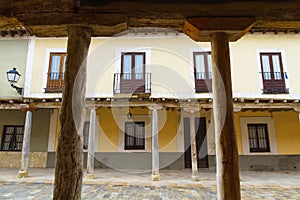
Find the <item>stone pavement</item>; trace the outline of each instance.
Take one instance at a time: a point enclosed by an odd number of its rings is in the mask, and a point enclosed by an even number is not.
[[[210,171],[200,171],[200,182],[195,182],[191,181],[191,174],[190,170],[161,170],[161,181],[157,182],[152,182],[150,173],[129,173],[111,170],[112,169],[95,169],[95,180],[84,179],[82,194],[82,199],[159,199],[163,200],[168,199],[216,199],[216,184],[215,173]],[[294,199],[300,199],[300,172],[263,172],[241,171],[241,185],[242,199]],[[53,183],[53,169],[30,169],[29,174],[30,178],[22,179],[17,178],[17,174],[18,170],[14,169],[0,169],[0,199],[52,199]]]

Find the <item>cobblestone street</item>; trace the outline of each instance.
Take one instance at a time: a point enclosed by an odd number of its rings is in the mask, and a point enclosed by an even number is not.
[[[217,199],[216,195],[215,174],[211,172],[200,173],[201,180],[198,182],[193,182],[188,179],[190,175],[189,171],[160,171],[163,178],[160,182],[154,182],[150,181],[149,174],[130,174],[123,172],[114,171],[114,178],[110,178],[113,170],[98,170],[97,173],[102,175],[90,180],[84,179],[82,194],[82,199],[152,199],[156,200],[175,199]],[[241,185],[242,199],[250,200],[257,199],[268,199],[272,200],[281,199],[300,199],[300,172],[241,172]],[[37,199],[39,200],[52,199],[53,185],[53,177],[52,170],[48,169],[37,169],[31,170],[31,177],[24,179],[18,179],[15,175],[16,170],[10,170],[0,169],[0,199]]]

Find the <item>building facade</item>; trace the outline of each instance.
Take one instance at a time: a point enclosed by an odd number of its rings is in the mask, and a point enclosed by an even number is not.
[[[190,168],[196,164],[198,168],[215,168],[215,137],[212,104],[212,69],[210,43],[197,43],[185,36],[171,31],[150,31],[146,29],[138,32],[127,32],[117,37],[105,38],[92,38],[87,63],[86,110],[86,120],[82,129],[83,151],[86,158],[89,152],[94,152],[94,167],[134,171],[152,171],[152,159],[158,159],[160,169],[179,169]],[[269,34],[256,33],[248,34],[238,41],[230,44],[230,51],[233,88],[234,118],[237,137],[241,170],[300,170],[300,165],[300,122],[300,80],[296,79],[299,72],[297,55],[300,38],[300,34]],[[24,110],[31,113],[30,156],[29,167],[55,167],[55,155],[59,132],[59,116],[64,80],[64,73],[67,54],[67,38],[37,38],[33,37],[18,44],[14,41],[0,40],[23,51],[13,51],[9,53],[3,47],[0,56],[5,58],[10,57],[2,66],[18,65],[14,61],[22,62],[17,67],[23,78],[20,83],[25,88],[22,96],[17,95],[9,86],[5,88],[1,101],[1,136],[1,160],[5,160],[1,167],[21,167],[23,125],[26,119]],[[152,133],[154,128],[158,129],[157,140]],[[196,152],[197,160],[193,160],[191,155]],[[3,74],[10,69],[1,67]],[[73,107],[73,114],[78,111]],[[23,59],[15,59],[19,55]],[[154,157],[153,151],[157,151]]]

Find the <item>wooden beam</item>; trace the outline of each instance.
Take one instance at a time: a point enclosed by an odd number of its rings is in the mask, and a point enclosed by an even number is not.
[[[244,35],[254,26],[255,20],[256,19],[250,18],[242,18],[244,17],[238,18],[211,18],[204,17],[206,18],[193,17],[195,18],[187,18],[185,23],[184,26],[184,33],[191,37],[193,40],[198,41],[210,41],[211,36],[216,32],[223,32],[227,34],[228,36],[229,41],[235,41],[239,39]]]

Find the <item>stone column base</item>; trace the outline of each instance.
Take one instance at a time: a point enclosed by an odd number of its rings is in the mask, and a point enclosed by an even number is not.
[[[85,178],[90,179],[94,179],[94,174],[86,174]]]
[[[192,180],[193,181],[200,181],[199,175],[193,175],[191,176]]]
[[[152,181],[159,181],[160,179],[160,174],[152,174]]]
[[[18,178],[27,178],[28,176],[28,171],[19,171],[18,174]]]

